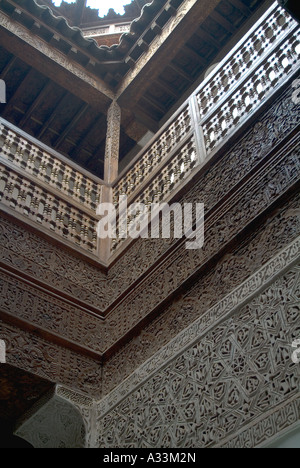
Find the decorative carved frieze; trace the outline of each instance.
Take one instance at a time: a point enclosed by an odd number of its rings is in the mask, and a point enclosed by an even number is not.
[[[27,371],[46,379],[86,393],[91,397],[99,399],[101,394],[101,368],[99,363],[91,359],[45,340],[33,334],[24,331],[12,325],[0,321],[0,337],[5,341],[7,349],[7,363],[11,365]]]
[[[179,287],[183,285],[185,280],[202,268],[218,254],[220,250],[234,240],[236,236],[260,215],[285,192],[299,180],[300,174],[299,152],[300,144],[296,142],[290,149],[286,148],[287,153],[276,156],[266,171],[254,181],[250,179],[243,189],[224,206],[205,223],[206,227],[205,244],[202,250],[193,251],[182,249],[177,251],[177,255],[172,257],[155,269],[152,276],[142,283],[123,301],[115,307],[106,320],[106,336],[103,341],[108,343],[108,349],[113,343],[113,337],[117,336],[122,337],[140,322],[153,310],[160,306],[162,302],[174,294]]]
[[[12,319],[16,318],[26,323],[45,331],[50,332],[55,336],[82,347],[82,351],[86,350],[98,353],[103,352],[103,345],[101,339],[104,324],[102,320],[86,311],[54,296],[33,286],[27,284],[14,276],[1,272],[0,283],[0,313],[4,313]]]
[[[0,252],[2,265],[12,268],[36,281],[42,281],[45,285],[56,289],[57,291],[65,294],[76,300],[97,308],[101,310],[105,309],[109,304],[105,292],[106,275],[102,270],[74,256],[60,248],[51,244],[37,235],[32,233],[4,218],[1,218],[0,231]]]
[[[229,444],[239,447],[261,443],[271,435],[267,431],[256,438],[235,435],[244,427],[250,425],[244,432],[249,431],[260,422],[267,412],[271,415],[280,411],[284,413],[289,399],[291,409],[299,395],[298,380],[300,376],[300,368],[291,361],[291,343],[299,333],[299,284],[300,264],[293,265],[299,255],[299,242],[298,238],[220,303],[201,317],[137,371],[114,392],[99,403],[99,425],[102,431],[99,436],[99,447],[173,447],[180,448],[211,447],[222,444],[222,440],[231,436],[235,439]],[[277,431],[294,423],[300,412],[296,409],[283,425],[277,425]]]
[[[249,294],[249,285],[256,290],[269,279],[260,272],[261,266],[269,261],[273,268],[269,272],[267,267],[264,271],[272,278],[274,273],[283,269],[285,265],[286,251],[274,261],[269,260],[293,240],[298,238],[300,231],[300,212],[299,208],[300,196],[296,195],[286,206],[279,208],[256,230],[243,239],[231,252],[227,252],[218,262],[215,266],[211,266],[208,270],[204,269],[201,275],[194,282],[187,291],[176,296],[172,303],[164,308],[163,312],[148,325],[143,327],[137,336],[121,348],[104,366],[103,379],[103,393],[107,394],[134,372],[137,366],[143,364],[179,333],[200,317],[209,317],[208,310],[220,310],[228,304],[233,307],[238,297],[235,290],[237,287],[240,293]],[[297,247],[299,241],[294,241],[288,259],[298,255]],[[254,274],[255,282],[252,278],[245,288],[239,285]],[[256,277],[255,271],[259,271]]]
[[[267,411],[261,418],[257,418],[257,421],[243,428],[239,433],[227,438],[227,440],[221,442],[215,447],[228,448],[250,448],[263,446],[275,437],[282,435],[293,427],[293,425],[299,425],[300,416],[299,397],[299,393],[296,396],[289,399],[275,411]]]

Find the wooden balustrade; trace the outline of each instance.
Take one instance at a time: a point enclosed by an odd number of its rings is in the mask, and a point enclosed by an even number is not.
[[[57,153],[46,147],[4,120],[0,119],[0,196],[1,208],[9,213],[13,212],[17,216],[41,229],[54,235],[76,248],[94,254],[97,258],[97,224],[96,209],[101,199],[101,193],[104,182],[88,173]]]
[[[188,102],[173,121],[168,122],[167,126],[162,129],[147,150],[143,152],[142,157],[139,157],[136,163],[122,176],[117,184],[114,188],[114,203],[117,205],[119,197],[122,195],[129,197],[141,187],[145,181],[150,180],[152,172],[167,161],[175,148],[178,148],[187,135],[190,135],[192,124],[191,110]]]
[[[75,200],[90,210],[96,210],[101,197],[101,181],[95,178],[90,174],[86,176],[81,168],[77,167],[57,153],[53,152],[48,148],[47,149],[38,142],[34,143],[29,136],[24,134],[4,120],[0,118],[0,138],[1,156],[2,160],[11,162],[15,166],[22,169],[29,175],[34,176],[56,189]]]
[[[204,134],[206,151],[208,156],[216,148],[223,144],[226,138],[234,133],[242,123],[248,120],[252,113],[258,110],[261,105],[285,82],[288,76],[295,72],[299,64],[300,42],[300,32],[296,22],[282,8],[278,7],[250,32],[246,37],[222,63],[209,79],[196,92],[197,107],[201,118],[200,123]]]
[[[261,106],[265,104],[296,71],[299,65],[300,41],[299,26],[288,13],[275,3],[204,81],[175,115],[136,158],[131,165],[113,185],[114,202],[117,209],[119,195],[127,195],[130,203],[143,203],[147,205],[163,201],[171,197],[191,174],[208,162],[236,132],[240,130]],[[113,252],[123,243],[124,239],[116,239],[112,245]],[[134,221],[131,217],[128,223]]]

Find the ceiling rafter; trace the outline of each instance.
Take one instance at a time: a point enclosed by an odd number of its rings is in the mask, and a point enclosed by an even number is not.
[[[67,137],[68,134],[75,126],[87,111],[89,107],[88,104],[83,104],[79,110],[67,125],[63,131],[54,143],[53,146],[55,149],[59,148],[59,147]]]
[[[166,108],[159,102],[160,101],[153,98],[153,97],[149,95],[149,93],[143,96],[142,100],[147,102],[150,106],[154,107],[157,111],[161,112],[164,115],[166,112]]]
[[[196,30],[195,36],[198,37],[200,41],[204,40],[207,43],[211,46],[212,46],[217,50],[219,50],[220,46],[220,43],[207,31],[202,28],[199,28],[197,32]]]
[[[163,78],[159,77],[158,76],[157,82],[156,80],[157,85],[170,95],[177,100],[179,96],[179,93],[175,91],[175,89],[170,85],[163,80]]]
[[[174,61],[169,64],[169,67],[178,74],[185,80],[191,84],[193,81],[193,77],[190,75],[178,65],[174,63]]]
[[[35,74],[33,69],[29,69],[26,73],[21,83],[10,98],[6,105],[4,110],[2,114],[3,117],[6,118],[6,116],[10,114],[10,113],[21,96],[23,96],[25,91],[28,86],[30,86],[30,83],[34,75]]]
[[[227,31],[232,34],[236,31],[237,28],[236,27],[233,22],[229,22],[226,18],[215,10],[211,13],[211,17],[221,26]]]
[[[35,111],[46,97],[49,93],[53,87],[52,83],[49,79],[44,86],[43,88],[27,110],[25,114],[19,122],[19,125],[21,128],[25,126],[31,118]]]
[[[55,119],[57,115],[57,106],[52,112],[48,118],[44,123],[37,136],[35,136],[39,139],[42,138],[45,133],[49,128],[51,124]],[[63,106],[66,101],[68,97],[68,93],[66,90],[63,94],[59,104],[59,106]]]
[[[252,12],[250,8],[244,4],[241,0],[228,0],[230,4],[231,4],[243,13],[244,16],[246,17],[250,16]]]
[[[13,67],[14,66],[17,59],[17,57],[13,56],[6,65],[2,71],[0,75],[1,77],[4,81],[7,75]]]
[[[84,135],[78,145],[77,144],[75,149],[71,152],[71,157],[77,157],[81,152],[86,145],[86,143],[90,140],[91,136],[95,131],[95,129],[103,128],[105,124],[105,132],[102,133],[106,136],[106,117],[102,114],[100,114],[89,127],[86,131]]]
[[[202,57],[193,49],[187,44],[183,47],[184,52],[189,55],[192,59],[198,61],[201,65],[202,66],[207,66],[207,61]]]

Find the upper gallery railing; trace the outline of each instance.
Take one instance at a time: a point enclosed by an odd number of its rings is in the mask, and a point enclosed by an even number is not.
[[[8,212],[12,211],[21,218],[31,222],[63,239],[87,252],[97,255],[97,235],[96,228],[97,224],[96,209],[101,199],[101,193],[103,182],[85,171],[62,156],[43,145],[4,120],[0,118],[0,196],[1,208]]]
[[[120,195],[127,195],[129,203],[140,202],[149,205],[165,201],[181,187],[184,181],[215,154],[287,80],[299,68],[300,40],[299,26],[287,12],[276,2],[260,19],[236,46],[212,72],[166,125],[158,133],[146,148],[140,152],[132,163],[120,176],[113,185],[113,199],[117,208]],[[125,241],[118,239],[111,244],[113,253]],[[131,218],[127,222],[133,222]]]
[[[113,201],[117,208],[120,195],[128,195],[128,205],[138,202],[148,205],[168,200],[209,160],[214,156],[222,147],[254,114],[296,71],[299,63],[300,43],[300,33],[298,24],[276,2],[214,70],[125,170],[112,185]],[[105,183],[4,120],[0,118],[0,201],[2,209],[36,226],[77,249],[84,251],[94,258],[99,256],[99,242],[97,238],[97,222],[96,209],[101,199],[102,188]],[[111,254],[118,254],[125,239],[118,239],[112,242]],[[128,224],[135,220],[129,217]]]

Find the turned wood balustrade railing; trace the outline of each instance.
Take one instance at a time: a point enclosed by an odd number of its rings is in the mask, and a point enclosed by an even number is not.
[[[147,205],[168,200],[190,177],[213,157],[232,136],[238,132],[287,80],[299,68],[300,40],[299,25],[276,2],[206,79],[175,115],[154,138],[147,148],[143,150],[113,185],[114,202],[117,206],[119,195],[127,195],[129,202],[141,202]],[[116,250],[125,241],[118,239],[112,243],[112,251]]]
[[[146,147],[137,156],[111,186],[97,178],[4,120],[0,118],[0,197],[1,209],[32,225],[95,259],[99,259],[100,242],[97,238],[97,222],[96,209],[101,200],[102,189],[111,190],[111,197],[117,209],[120,195],[127,195],[129,204],[139,202],[148,205],[169,200],[239,131],[255,114],[297,71],[300,51],[300,33],[298,25],[276,2],[214,70]],[[109,247],[111,255],[115,257],[130,240],[115,239]]]
[[[0,195],[1,209],[23,220],[31,222],[41,230],[46,232],[50,231],[52,236],[62,239],[69,245],[78,247],[84,251],[96,255],[98,246],[96,228],[97,222],[96,209],[100,201],[103,182],[45,146],[2,119],[0,119],[0,168]]]

